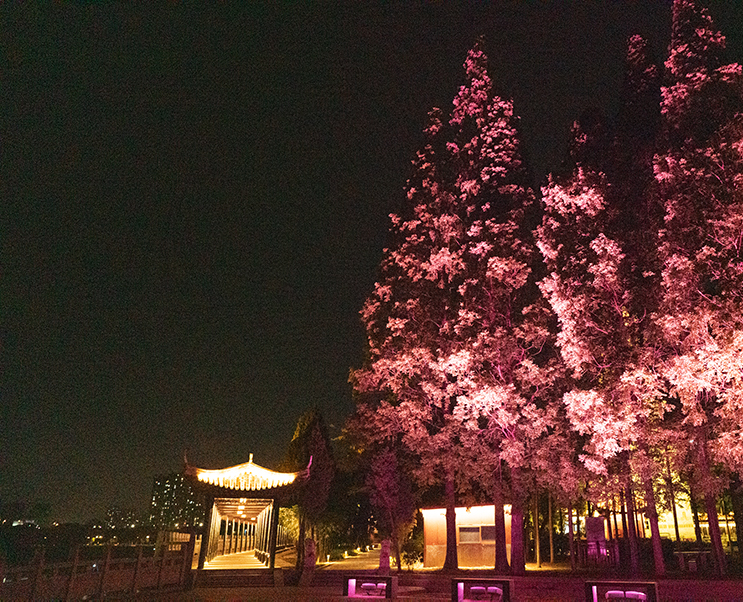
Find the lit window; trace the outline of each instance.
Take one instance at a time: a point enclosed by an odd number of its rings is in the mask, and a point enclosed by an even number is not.
[[[481,537],[482,541],[495,541],[495,525],[482,525],[481,528]]]
[[[460,543],[480,543],[480,527],[459,527],[459,539]]]

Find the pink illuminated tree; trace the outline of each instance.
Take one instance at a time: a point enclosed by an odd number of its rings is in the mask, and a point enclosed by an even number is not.
[[[360,399],[354,423],[369,440],[377,444],[399,439],[419,460],[414,475],[421,486],[443,483],[446,491],[447,521],[447,545],[445,569],[457,568],[455,518],[455,482],[458,472],[458,445],[452,433],[452,412],[457,399],[451,392],[451,372],[449,357],[456,345],[453,327],[457,312],[456,286],[462,267],[460,244],[461,226],[456,212],[457,202],[448,185],[449,154],[445,144],[445,127],[440,110],[434,109],[429,115],[425,145],[414,160],[414,173],[407,185],[407,205],[403,216],[392,215],[391,244],[385,251],[380,267],[380,276],[361,313],[369,343],[368,358],[364,366],[352,373],[352,381]]]
[[[694,488],[703,494],[709,520],[711,538],[720,573],[726,570],[717,518],[716,497],[726,483],[719,476],[721,467],[740,475],[743,468],[742,380],[743,374],[743,225],[743,128],[741,121],[743,79],[740,64],[724,64],[725,37],[715,29],[708,13],[690,0],[675,0],[673,11],[673,30],[662,101],[665,145],[655,158],[655,174],[665,222],[660,234],[660,254],[662,261],[662,301],[656,317],[663,354],[662,372],[680,403],[688,455],[693,461],[692,479]]]
[[[400,436],[405,445],[421,459],[415,476],[423,486],[444,480],[447,504],[447,569],[456,566],[454,507],[456,485],[466,490],[469,478],[484,472],[483,479],[500,509],[495,524],[503,526],[504,482],[513,500],[512,545],[523,545],[523,513],[528,491],[530,446],[546,429],[544,410],[536,401],[545,387],[537,358],[544,348],[549,317],[531,275],[535,250],[526,221],[534,202],[520,154],[512,103],[494,95],[481,42],[469,52],[465,64],[465,82],[458,92],[447,128],[439,111],[431,114],[426,146],[415,161],[415,176],[408,182],[409,213],[392,219],[392,243],[381,264],[381,276],[362,313],[370,344],[369,362],[352,376],[357,391],[367,396],[376,391],[376,398],[358,409],[383,437]],[[504,529],[497,529],[497,561],[501,570],[508,570]],[[517,571],[523,571],[523,552],[513,552]]]
[[[595,475],[593,482],[615,483],[611,473],[621,469],[626,499],[632,499],[631,483],[632,473],[640,480],[651,525],[656,572],[662,575],[664,567],[657,517],[654,484],[657,470],[653,461],[656,447],[665,446],[668,429],[663,425],[664,399],[654,387],[654,348],[648,339],[649,314],[656,306],[658,280],[655,251],[657,213],[650,204],[651,162],[654,140],[644,128],[638,128],[635,120],[649,128],[657,119],[657,76],[640,37],[630,38],[620,125],[611,142],[603,146],[591,138],[596,128],[587,129],[576,123],[573,156],[577,159],[573,174],[552,179],[543,190],[544,217],[536,235],[549,273],[539,285],[557,316],[560,328],[557,339],[562,357],[574,380],[572,388],[563,398],[571,425],[586,441],[580,456],[585,467]],[[630,529],[631,568],[639,571],[636,542]],[[582,147],[609,148],[602,156],[587,151]]]
[[[402,468],[394,451],[389,447],[372,454],[370,472],[367,477],[367,484],[370,494],[370,501],[376,512],[377,520],[383,534],[391,538],[398,569],[402,571],[401,552],[401,545],[414,526],[417,509],[416,501],[410,481]]]
[[[463,87],[455,101],[450,125],[455,132],[450,146],[456,168],[455,192],[462,206],[464,278],[458,288],[459,308],[455,329],[462,350],[456,355],[456,378],[459,400],[454,413],[461,426],[461,437],[476,458],[468,468],[492,495],[496,509],[496,570],[508,572],[503,524],[503,500],[510,498],[512,509],[512,572],[524,572],[523,525],[527,501],[534,484],[533,460],[542,436],[546,434],[552,417],[547,411],[551,379],[548,343],[550,314],[538,294],[532,272],[537,251],[528,225],[536,205],[521,155],[513,103],[492,93],[481,47],[475,47],[466,64],[471,85]]]

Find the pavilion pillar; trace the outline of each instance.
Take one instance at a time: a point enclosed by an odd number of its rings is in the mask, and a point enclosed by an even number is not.
[[[263,517],[262,540],[263,559],[263,563],[266,564],[268,560],[269,546],[270,515],[270,507],[267,507],[264,511]]]
[[[270,535],[272,519],[272,509],[270,505],[265,509],[264,524],[263,546],[264,550],[264,557],[263,561],[265,565],[268,565],[270,560]]]
[[[208,497],[206,503],[208,510],[206,523],[202,533],[200,551],[199,550],[198,569],[199,571],[203,569],[206,560],[208,549],[211,543],[211,535],[215,512],[215,505],[213,497]]]
[[[270,506],[265,510],[264,521],[263,547],[266,555],[266,561],[269,552],[270,538],[271,510]]]
[[[212,529],[210,543],[209,545],[207,561],[211,561],[218,553],[220,546],[221,517],[218,512],[218,509],[215,508],[215,516],[212,522]]]
[[[277,544],[277,538],[279,522],[279,507],[278,500],[274,498],[271,507],[271,517],[269,541],[269,569],[275,569],[275,560]]]
[[[255,527],[255,548],[257,552],[257,556],[260,560],[262,551],[262,543],[263,521],[263,510],[258,516]]]

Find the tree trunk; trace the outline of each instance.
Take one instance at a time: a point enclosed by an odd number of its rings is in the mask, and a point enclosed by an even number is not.
[[[495,514],[495,572],[503,574],[510,574],[510,568],[507,555],[507,551],[504,510],[504,503],[502,485],[500,473],[496,478],[494,498]]]
[[[738,556],[743,558],[743,553],[741,535],[743,532],[743,485],[738,475],[733,475],[729,491],[731,497],[734,517],[734,521],[736,526],[736,539],[738,546]]]
[[[630,569],[631,575],[635,576],[639,575],[639,554],[638,539],[635,520],[636,514],[634,499],[634,494],[629,481],[625,487],[625,495],[626,499],[629,529],[628,528],[630,555]]]
[[[456,529],[456,499],[454,479],[452,475],[448,475],[445,482],[446,508],[446,552],[443,570],[456,570],[458,567],[457,548]]]
[[[512,469],[512,501],[511,524],[511,562],[512,574],[517,575],[525,575],[525,570],[524,521],[525,511],[525,503],[519,471]]]
[[[393,540],[394,549],[397,566],[397,571],[399,574],[402,570],[401,555],[401,547],[399,541],[396,536]]]
[[[619,539],[619,536],[617,518],[616,499],[615,495],[612,495],[612,508],[614,528],[614,539]],[[611,524],[610,527],[611,529]]]
[[[726,558],[722,544],[716,505],[716,496],[709,491],[705,491],[704,498],[708,519],[709,533],[711,541],[713,554],[715,558],[717,567],[718,574],[723,577],[726,573]],[[711,470],[711,464],[708,453],[707,444],[707,433],[704,426],[700,427],[699,446],[699,459],[695,466],[700,473],[702,483],[709,483],[713,481],[713,476]]]
[[[569,544],[569,551],[571,567],[571,571],[574,571],[576,567],[575,556],[574,534],[573,523],[573,519],[572,502],[570,502],[567,509],[568,515],[568,522]]]
[[[654,493],[652,480],[648,478],[644,480],[645,492],[645,498],[647,509],[647,513],[651,528],[651,540],[653,552],[655,568],[655,575],[660,577],[665,575],[665,566],[659,529],[656,503]]]
[[[550,564],[553,565],[554,563],[554,553],[553,522],[553,507],[551,494],[548,491],[548,513],[549,537],[550,559]]]
[[[624,490],[620,490],[620,501],[621,515],[623,528],[622,535],[623,539],[628,540],[629,536],[629,532],[627,512]]]
[[[538,568],[541,568],[541,555],[540,548],[539,525],[539,517],[538,515],[539,511],[538,507],[539,501],[538,493],[535,493],[533,507],[533,513],[534,519],[533,523],[534,529],[535,562],[536,562]]]
[[[666,461],[666,477],[665,477],[668,494],[673,516],[677,549],[679,549],[680,539],[680,535],[676,505],[676,500],[675,489],[673,483],[673,477],[670,466],[670,462],[667,456]]]
[[[719,576],[724,576],[726,573],[726,558],[722,544],[716,505],[716,499],[714,495],[708,493],[704,495],[708,519],[709,530],[713,554],[715,558],[717,571]]]
[[[512,574],[517,575],[525,575],[525,557],[524,534],[524,519],[525,513],[522,504],[512,503],[511,524],[511,560]]]
[[[401,554],[399,538],[399,531],[392,511],[388,506],[387,510],[389,523],[391,528],[390,537],[393,547],[393,552],[394,552],[397,565],[397,573],[401,572],[402,568],[401,561]]]
[[[703,543],[698,509],[698,502],[691,484],[689,484],[689,491],[690,503],[692,511],[695,533],[695,538],[697,546],[701,547]]]
[[[296,563],[295,567],[297,571],[302,572],[304,565],[304,542],[306,534],[306,527],[303,513],[300,508],[298,515],[299,531],[297,545]]]

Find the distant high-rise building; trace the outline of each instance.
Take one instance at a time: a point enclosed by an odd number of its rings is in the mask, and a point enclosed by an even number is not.
[[[139,526],[140,521],[137,517],[136,513],[133,509],[125,508],[121,508],[113,505],[106,510],[106,514],[105,525],[106,529],[115,529],[113,530],[132,528]]]
[[[179,529],[203,526],[205,511],[203,499],[193,489],[188,481],[179,472],[168,475],[155,477],[153,484],[152,497],[150,513],[150,521],[153,526],[162,529]]]

